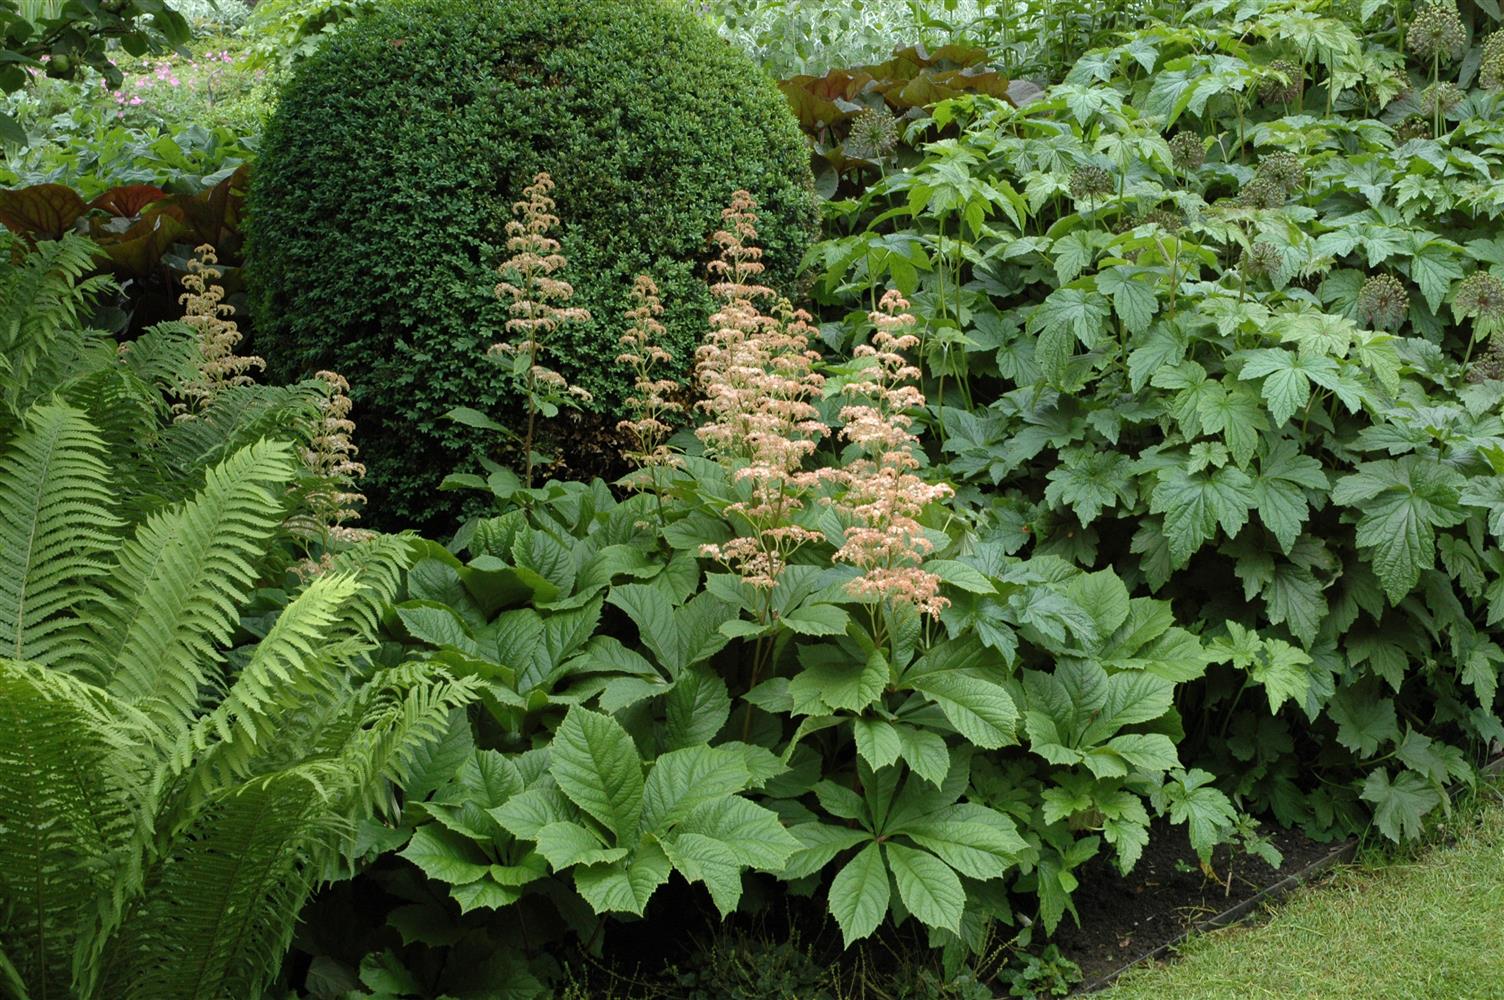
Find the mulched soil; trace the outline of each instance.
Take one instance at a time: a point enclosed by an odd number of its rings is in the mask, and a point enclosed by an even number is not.
[[[1211,861],[1216,880],[1203,873],[1183,831],[1156,824],[1142,858],[1126,877],[1119,875],[1108,859],[1099,856],[1077,872],[1081,883],[1073,898],[1082,921],[1079,928],[1067,917],[1052,939],[1064,955],[1082,967],[1084,987],[1090,987],[1134,961],[1179,938],[1184,932],[1221,914],[1339,850],[1340,844],[1315,842],[1298,831],[1268,829],[1268,835],[1285,859],[1277,871],[1258,858],[1220,848]]]

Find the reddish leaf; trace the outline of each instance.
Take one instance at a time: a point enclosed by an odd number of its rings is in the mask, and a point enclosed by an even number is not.
[[[188,227],[167,213],[156,213],[143,218],[113,242],[101,247],[101,252],[111,260],[117,275],[123,277],[146,278],[157,268],[168,249],[188,233]]]
[[[59,239],[87,211],[87,207],[78,194],[66,186],[55,184],[43,184],[21,189],[0,191],[0,222],[12,231],[32,241]]]
[[[114,188],[100,195],[87,204],[89,209],[101,209],[117,217],[133,218],[140,214],[145,207],[166,197],[167,193],[161,189],[150,185],[131,185]]]

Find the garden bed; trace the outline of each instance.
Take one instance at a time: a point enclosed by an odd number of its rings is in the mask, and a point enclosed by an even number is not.
[[[1242,918],[1259,903],[1281,895],[1352,853],[1353,842],[1319,843],[1297,830],[1272,829],[1268,835],[1285,859],[1279,870],[1254,856],[1219,847],[1211,865],[1219,880],[1207,877],[1198,866],[1195,852],[1172,829],[1154,830],[1142,857],[1128,876],[1120,876],[1105,857],[1099,857],[1084,867],[1074,898],[1082,925],[1063,924],[1054,939],[1063,954],[1081,967],[1083,978],[1078,994],[1101,989],[1133,964],[1162,955],[1191,933],[1221,927]]]

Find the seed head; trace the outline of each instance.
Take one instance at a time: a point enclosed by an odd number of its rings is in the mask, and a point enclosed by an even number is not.
[[[1498,336],[1493,336],[1490,340],[1483,354],[1471,363],[1466,375],[1468,381],[1475,384],[1487,381],[1496,381],[1504,379],[1504,341]]]
[[[1467,34],[1455,5],[1451,0],[1428,3],[1416,10],[1406,38],[1407,48],[1427,61],[1434,58],[1455,59],[1462,55],[1466,48]]]
[[[1248,277],[1268,276],[1278,273],[1283,264],[1282,256],[1277,248],[1271,244],[1260,241],[1256,241],[1244,249],[1240,258],[1239,266]]]
[[[1463,100],[1465,95],[1456,84],[1449,82],[1441,82],[1428,86],[1419,96],[1419,102],[1424,114],[1433,118],[1446,115]]]
[[[1302,162],[1297,155],[1290,153],[1274,153],[1261,158],[1256,171],[1256,177],[1265,179],[1281,188],[1287,197],[1302,187],[1306,179],[1306,172]]]
[[[1077,201],[1089,201],[1113,193],[1113,183],[1111,175],[1105,170],[1099,167],[1088,165],[1084,165],[1075,169],[1071,175],[1069,183],[1070,195]]]
[[[846,150],[850,155],[864,159],[877,159],[887,155],[897,148],[899,141],[899,133],[897,120],[885,102],[876,107],[864,109],[853,119],[846,142]]]
[[[1431,121],[1419,114],[1413,114],[1408,116],[1395,127],[1395,140],[1401,144],[1414,140],[1432,138],[1433,125]]]
[[[1396,330],[1404,321],[1408,314],[1409,298],[1403,284],[1391,274],[1380,274],[1369,277],[1364,283],[1360,291],[1357,302],[1358,313],[1363,323],[1375,330]]]
[[[1292,104],[1300,101],[1303,92],[1304,80],[1303,67],[1291,61],[1280,59],[1270,63],[1268,67],[1271,73],[1260,85],[1259,94],[1260,100],[1266,103]]]
[[[1179,132],[1168,141],[1174,167],[1183,172],[1194,172],[1205,163],[1206,153],[1204,142],[1201,136],[1191,132]]]
[[[1467,276],[1457,285],[1453,299],[1453,312],[1459,318],[1473,318],[1480,322],[1491,325],[1504,321],[1504,282],[1485,271],[1479,270]]]
[[[1491,90],[1504,89],[1504,28],[1491,33],[1482,45],[1478,81],[1482,88]]]

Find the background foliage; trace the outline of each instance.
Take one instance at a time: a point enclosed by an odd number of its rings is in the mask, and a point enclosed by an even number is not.
[[[297,70],[270,125],[253,186],[249,269],[258,344],[280,374],[294,374],[340,358],[367,373],[355,397],[370,438],[366,451],[372,495],[384,518],[425,520],[448,508],[433,493],[445,471],[470,458],[476,437],[442,418],[457,402],[484,411],[508,406],[504,385],[483,352],[500,335],[505,308],[493,291],[509,206],[536,172],[548,169],[557,183],[574,302],[596,317],[563,333],[561,373],[596,396],[596,409],[611,415],[631,384],[613,358],[632,273],[652,270],[670,302],[668,345],[683,372],[708,302],[696,275],[708,256],[705,240],[720,207],[739,184],[753,188],[767,207],[768,259],[778,283],[790,283],[816,220],[802,142],[782,100],[751,64],[686,14],[661,6],[555,3],[484,6],[456,3],[387,9],[342,32]]]

